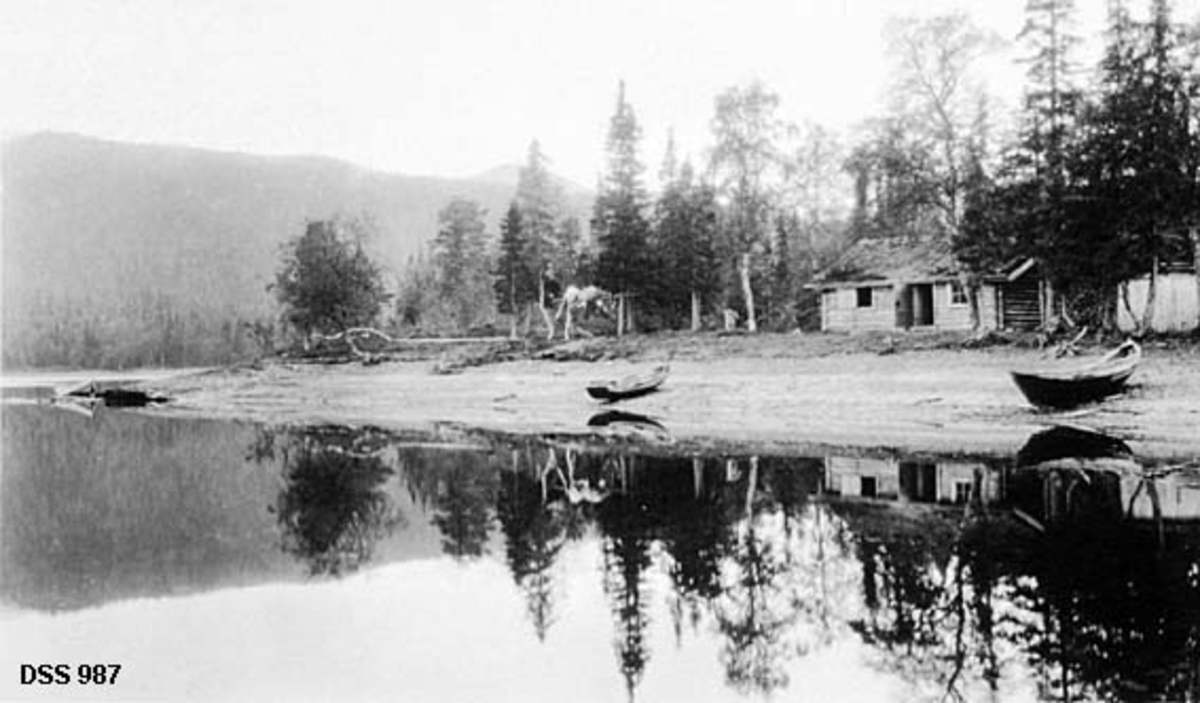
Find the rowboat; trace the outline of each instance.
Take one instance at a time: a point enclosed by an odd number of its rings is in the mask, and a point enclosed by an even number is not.
[[[1036,406],[1059,409],[1068,408],[1096,401],[1121,392],[1141,360],[1142,350],[1134,341],[1128,340],[1100,359],[1051,368],[1010,372],[1015,383],[1029,401]]]
[[[648,373],[630,375],[618,380],[600,381],[592,381],[587,386],[587,392],[593,398],[610,402],[639,397],[656,391],[666,379],[669,373],[669,365],[662,365],[655,368]]]

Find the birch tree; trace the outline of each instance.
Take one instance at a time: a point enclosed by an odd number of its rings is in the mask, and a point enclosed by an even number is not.
[[[746,311],[747,328],[752,332],[758,331],[751,275],[755,256],[761,257],[767,248],[770,224],[775,202],[780,160],[780,143],[786,127],[778,116],[779,98],[759,81],[726,89],[715,99],[715,115],[711,125],[716,142],[711,157],[711,167],[718,195],[722,199],[726,215],[723,230],[727,246],[727,255],[734,258]]]

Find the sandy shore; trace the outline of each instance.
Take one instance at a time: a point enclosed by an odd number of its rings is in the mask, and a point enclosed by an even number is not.
[[[752,349],[686,354],[671,359],[672,374],[661,392],[618,404],[619,409],[656,418],[680,447],[801,454],[817,446],[888,448],[929,453],[1012,454],[1035,432],[1055,424],[1075,424],[1126,439],[1138,454],[1152,459],[1200,459],[1200,356],[1194,348],[1172,349],[1149,347],[1128,393],[1094,406],[1066,413],[1042,413],[1029,406],[1008,377],[1008,370],[1040,362],[1038,351],[1017,349],[903,351],[899,353],[814,353],[781,337]],[[272,364],[263,368],[214,371],[155,380],[149,384],[174,398],[156,413],[283,423],[348,423],[421,431],[452,425],[511,433],[571,434],[588,432],[587,419],[608,407],[585,396],[588,380],[620,376],[651,367],[679,350],[650,347],[626,359],[603,362],[517,361],[473,367],[452,375],[436,375],[431,361],[337,366]]]

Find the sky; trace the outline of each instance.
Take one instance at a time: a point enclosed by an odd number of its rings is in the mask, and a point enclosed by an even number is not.
[[[0,135],[6,137],[50,129],[134,142],[175,144],[260,154],[321,154],[383,171],[460,177],[524,159],[530,141],[538,139],[554,170],[584,185],[594,185],[604,166],[603,140],[621,79],[644,132],[642,156],[651,174],[657,170],[668,132],[673,130],[682,153],[700,161],[709,145],[714,98],[724,89],[759,79],[781,97],[781,116],[798,124],[808,120],[842,131],[879,112],[889,69],[880,33],[888,16],[925,16],[960,8],[1004,39],[1014,39],[1024,22],[1023,0],[427,0],[0,0]],[[1106,0],[1077,0],[1081,35],[1095,37]],[[992,69],[998,92],[1015,100],[1020,73],[1006,57]],[[1200,17],[1200,0],[1175,0],[1176,16],[1189,19]]]

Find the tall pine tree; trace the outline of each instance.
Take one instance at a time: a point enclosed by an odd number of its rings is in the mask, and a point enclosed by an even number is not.
[[[1031,175],[1042,180],[1054,198],[1060,198],[1066,175],[1064,158],[1068,139],[1074,128],[1082,93],[1076,86],[1073,78],[1075,71],[1072,50],[1082,40],[1073,32],[1075,0],[1028,0],[1026,6],[1026,23],[1018,38],[1026,43],[1030,52],[1023,60],[1027,65],[1028,86],[1025,91],[1022,133],[1018,151]]]
[[[547,158],[541,150],[539,142],[535,139],[530,145],[526,162],[519,173],[516,201],[520,215],[525,265],[531,276],[537,293],[534,299],[546,325],[548,336],[553,336],[554,324],[549,308],[560,273],[554,270],[554,262],[562,256],[558,225],[564,209],[562,188],[549,171]]]
[[[594,207],[592,228],[598,247],[596,275],[598,285],[625,298],[630,295],[643,295],[648,292],[651,273],[648,243],[649,223],[644,213],[648,205],[648,196],[642,181],[644,167],[637,156],[641,131],[632,108],[626,100],[624,81],[619,84],[617,105],[610,122],[606,143],[607,167]]]

